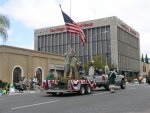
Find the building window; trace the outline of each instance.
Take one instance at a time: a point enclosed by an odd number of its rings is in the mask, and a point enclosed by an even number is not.
[[[21,76],[22,72],[20,67],[16,67],[13,71],[13,83],[17,83],[21,80]]]
[[[36,75],[37,79],[41,85],[42,83],[42,71],[39,67],[36,71]]]

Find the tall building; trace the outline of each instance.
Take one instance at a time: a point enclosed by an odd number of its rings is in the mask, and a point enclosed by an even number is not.
[[[70,46],[75,49],[77,55],[80,61],[84,63],[91,59],[93,57],[91,56],[100,55],[106,56],[107,60],[107,64],[109,67],[113,65],[117,66],[118,69],[121,73],[126,75],[131,74],[135,74],[135,75],[139,74],[140,70],[140,44],[139,33],[132,28],[121,20],[114,16],[112,17],[111,17],[87,21],[86,21],[78,23],[83,30],[85,34],[86,38],[86,42],[84,46],[81,45],[81,43],[80,36],[76,34],[68,34],[66,33],[66,29],[64,25],[46,28],[36,29],[34,32],[34,49],[38,51],[50,52],[51,53],[63,54],[67,51]]]

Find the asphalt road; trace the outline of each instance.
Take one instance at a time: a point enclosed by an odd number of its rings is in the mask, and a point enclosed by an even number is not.
[[[123,90],[118,87],[117,88],[116,93],[111,93],[102,89],[98,89],[91,94],[82,96],[83,95],[78,95],[74,94],[61,96],[54,96],[48,95],[42,92],[37,94],[21,94],[17,95],[1,96],[0,99],[0,113],[150,113],[150,85],[146,84],[128,84],[125,90]]]

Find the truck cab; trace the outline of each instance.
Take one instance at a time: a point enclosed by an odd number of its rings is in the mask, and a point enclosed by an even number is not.
[[[99,87],[103,87],[107,90],[109,90],[109,88],[108,75],[106,74],[95,74],[92,76],[88,76],[89,79],[93,79],[96,83],[96,86]],[[114,85],[119,86],[122,88],[120,89],[125,89],[126,85],[125,83],[125,79],[124,76],[118,73],[116,73],[116,77],[115,82],[116,84]]]

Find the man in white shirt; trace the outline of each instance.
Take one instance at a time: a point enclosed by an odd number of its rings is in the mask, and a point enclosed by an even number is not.
[[[95,70],[93,65],[94,63],[93,59],[91,62],[91,65],[89,69],[89,76],[93,76],[94,74],[94,70]]]

